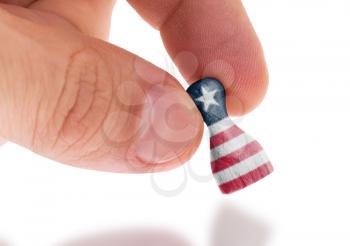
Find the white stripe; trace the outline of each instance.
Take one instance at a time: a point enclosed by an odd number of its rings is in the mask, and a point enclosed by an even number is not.
[[[211,150],[211,161],[214,161],[220,158],[237,150],[243,147],[253,141],[254,141],[254,139],[245,133],[242,133],[242,134],[234,138],[230,139],[230,140],[219,145],[212,149]]]
[[[220,185],[233,180],[250,172],[256,169],[269,161],[269,160],[265,152],[263,150],[239,163],[214,174],[214,176],[218,184],[219,185]]]
[[[213,136],[219,133],[227,130],[234,125],[235,125],[233,121],[228,117],[225,118],[215,123],[210,126],[209,127],[210,136]]]

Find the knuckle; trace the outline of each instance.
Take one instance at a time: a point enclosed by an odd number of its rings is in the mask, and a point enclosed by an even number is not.
[[[42,147],[52,155],[56,157],[67,151],[78,153],[97,133],[101,127],[105,118],[108,114],[112,101],[113,83],[111,74],[107,67],[103,58],[97,51],[91,48],[86,48],[73,54],[70,58],[65,74],[65,80],[52,115],[50,118],[43,136],[49,143]]]

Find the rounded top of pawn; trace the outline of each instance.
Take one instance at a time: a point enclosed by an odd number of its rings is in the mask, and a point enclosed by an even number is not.
[[[206,124],[209,126],[227,117],[228,117],[226,105],[226,97],[225,90],[223,86],[220,81],[214,78],[206,78],[198,81],[192,84],[187,90],[188,93],[191,97],[195,103],[199,110]]]

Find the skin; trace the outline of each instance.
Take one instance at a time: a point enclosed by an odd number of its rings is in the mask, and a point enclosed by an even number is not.
[[[0,0],[0,142],[7,140],[25,147],[36,153],[60,162],[78,167],[115,172],[149,172],[169,170],[186,162],[196,150],[201,140],[203,128],[203,122],[195,106],[178,81],[166,72],[131,53],[107,42],[114,0],[38,0]],[[230,115],[243,115],[254,109],[261,101],[266,93],[268,77],[262,48],[240,0],[223,0],[219,1],[205,0],[129,0],[130,5],[151,25],[159,30],[165,46],[180,71],[189,84],[203,77],[215,77],[222,81],[227,91],[227,104]]]

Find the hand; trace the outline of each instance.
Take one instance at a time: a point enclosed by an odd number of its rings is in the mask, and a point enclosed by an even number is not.
[[[176,79],[160,69],[131,53],[106,42],[114,0],[0,0],[0,136],[42,155],[66,164],[105,171],[128,172],[144,172],[165,170],[175,167],[188,160],[200,143],[203,127],[202,120],[192,101]],[[224,83],[228,96],[228,108],[231,115],[238,115],[247,113],[259,104],[265,94],[267,86],[267,72],[261,47],[240,0],[223,0],[219,1],[205,0],[129,0],[129,2],[146,21],[159,30],[167,50],[184,77],[190,83],[204,77],[215,77]]]

